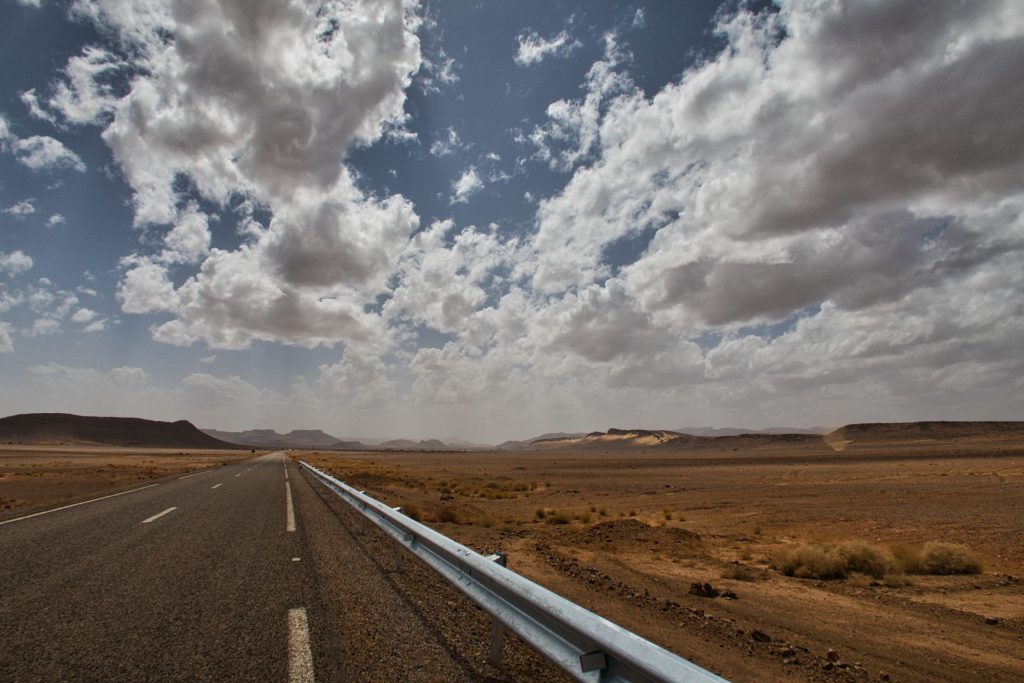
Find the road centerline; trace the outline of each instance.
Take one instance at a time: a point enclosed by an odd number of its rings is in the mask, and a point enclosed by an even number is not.
[[[223,485],[221,484],[223,483],[219,483],[217,484],[212,486],[211,489],[216,489]]]
[[[150,523],[164,516],[177,509],[176,505],[169,508],[146,519],[140,523],[144,524]]]
[[[293,533],[296,529],[296,525],[294,507],[290,484],[291,483],[286,482],[286,509],[287,513],[286,530]]]
[[[289,683],[313,683],[314,675],[308,623],[307,610],[303,608],[290,608],[288,614],[288,647]]]

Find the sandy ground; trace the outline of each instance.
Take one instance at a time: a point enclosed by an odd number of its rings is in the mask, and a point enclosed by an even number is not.
[[[219,465],[253,455],[248,451],[222,451],[161,449],[30,446],[5,446],[0,446],[0,520],[12,518],[28,512],[87,499],[130,488],[144,481]]]
[[[991,438],[942,443],[926,441],[845,445],[840,453],[824,444],[771,446],[741,452],[661,450],[475,453],[295,453],[393,505],[400,505],[441,531],[482,552],[506,551],[513,569],[701,665],[737,681],[793,680],[1024,681],[1024,566],[1024,442]],[[967,544],[985,564],[982,574],[962,576],[886,576],[882,581],[859,575],[832,581],[790,578],[772,569],[771,559],[790,544],[812,541],[864,540],[881,547],[937,540]],[[695,581],[735,592],[736,599],[698,597],[688,592]],[[741,566],[751,581],[722,578]]]

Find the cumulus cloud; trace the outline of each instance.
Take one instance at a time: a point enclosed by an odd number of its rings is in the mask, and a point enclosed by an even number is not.
[[[136,224],[163,233],[162,245],[150,254],[143,250],[129,259],[117,293],[126,313],[170,313],[172,319],[153,328],[155,339],[175,344],[201,342],[238,349],[257,339],[309,345],[349,342],[376,336],[382,323],[364,310],[381,291],[419,217],[403,197],[369,197],[359,190],[343,162],[350,147],[371,144],[405,125],[405,91],[422,62],[413,5],[392,0],[327,4],[314,12],[284,0],[243,7],[229,1],[190,6],[189,10],[97,0],[76,4],[76,12],[117,36],[123,49],[89,47],[70,61],[48,105],[69,123],[104,122],[103,136],[133,191]],[[191,192],[221,208],[240,197],[271,215],[268,225],[247,218],[241,246],[233,250],[211,249],[210,219],[177,184],[185,177]],[[172,280],[169,268],[194,267],[189,278]],[[119,92],[112,84],[125,69],[135,75]],[[437,77],[451,80],[444,68]]]
[[[1019,388],[1020,355],[1013,350],[1024,287],[1017,264],[1024,246],[1024,200],[1018,182],[1024,163],[1023,103],[1013,64],[1020,62],[1024,17],[1010,2],[925,9],[912,2],[821,5],[793,0],[761,15],[745,10],[723,18],[717,29],[728,45],[719,55],[701,62],[649,99],[624,75],[629,56],[611,35],[604,55],[587,76],[582,100],[555,102],[531,137],[543,162],[574,173],[563,191],[538,205],[536,231],[502,257],[511,277],[503,297],[475,296],[467,281],[453,286],[451,317],[432,311],[428,324],[456,335],[441,348],[420,348],[410,363],[416,393],[473,406],[496,388],[504,398],[516,382],[550,396],[563,380],[580,392],[593,383],[628,394],[632,387],[664,392],[673,405],[698,385],[707,402],[777,411],[812,404],[844,416],[870,414],[863,397],[890,407],[915,391],[946,414],[972,414],[971,392],[985,386],[990,408]],[[450,245],[450,236],[406,266],[425,278]],[[394,304],[414,299],[404,290]]]
[[[66,223],[66,219],[63,215],[59,213],[55,213],[48,218],[46,222],[47,227],[54,227],[54,226]]]
[[[19,162],[33,170],[72,170],[78,172],[83,172],[87,169],[81,158],[53,137],[35,135],[19,140],[12,145],[12,149]]]
[[[87,308],[81,308],[72,315],[71,320],[77,323],[84,324],[89,322],[96,318],[97,314],[95,311]]]
[[[32,258],[19,249],[12,252],[4,252],[0,253],[0,271],[9,276],[16,275],[27,271],[32,268],[34,263]]]
[[[544,38],[534,30],[528,30],[517,36],[518,47],[514,59],[515,63],[520,66],[531,66],[539,63],[548,57],[566,57],[582,46],[582,43],[570,35],[566,29],[549,38]]]
[[[3,209],[3,213],[19,218],[33,214],[37,211],[33,199],[27,199]]]
[[[606,110],[614,98],[638,97],[633,81],[623,68],[632,57],[624,50],[615,33],[606,33],[603,39],[605,44],[604,57],[593,64],[587,73],[584,88],[586,94],[583,99],[554,101],[546,109],[547,122],[535,127],[528,137],[529,142],[536,147],[536,157],[545,161],[556,170],[568,171],[587,159],[599,143],[602,112]]]
[[[11,353],[14,349],[12,337],[13,327],[8,323],[0,321],[0,353]]]
[[[459,203],[468,203],[469,197],[483,188],[484,184],[479,175],[475,167],[471,166],[465,170],[461,176],[452,184],[453,194],[450,201],[452,204]]]

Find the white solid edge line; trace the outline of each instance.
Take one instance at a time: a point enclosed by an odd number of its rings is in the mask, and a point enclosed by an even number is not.
[[[215,489],[223,485],[220,483],[217,484],[212,486],[211,489]]]
[[[140,523],[145,524],[150,523],[163,516],[173,511],[178,508],[175,506],[169,508],[146,519]]]
[[[294,532],[296,528],[295,516],[292,495],[289,482],[286,482],[286,497],[287,517],[286,530],[289,532]]]
[[[216,468],[210,468],[212,469],[207,469],[197,472],[192,473],[178,478],[180,480],[185,479],[203,474],[207,473],[211,471]]]
[[[314,683],[314,674],[308,623],[307,612],[305,608],[291,608],[288,612],[288,649],[289,683]]]
[[[108,495],[93,499],[72,504],[8,520],[4,521],[0,521],[0,525],[16,522],[46,514],[79,506],[118,496],[158,486],[160,484],[154,484],[142,487]]]
[[[241,473],[233,475],[236,477],[236,478],[241,476]]]

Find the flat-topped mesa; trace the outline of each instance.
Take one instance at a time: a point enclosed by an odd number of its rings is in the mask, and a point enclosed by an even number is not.
[[[186,420],[172,422],[156,421],[139,418],[83,416],[61,413],[31,413],[15,415],[0,419],[0,443],[11,443],[35,445],[94,445],[213,449],[234,449],[238,446],[217,439],[203,432]]]

